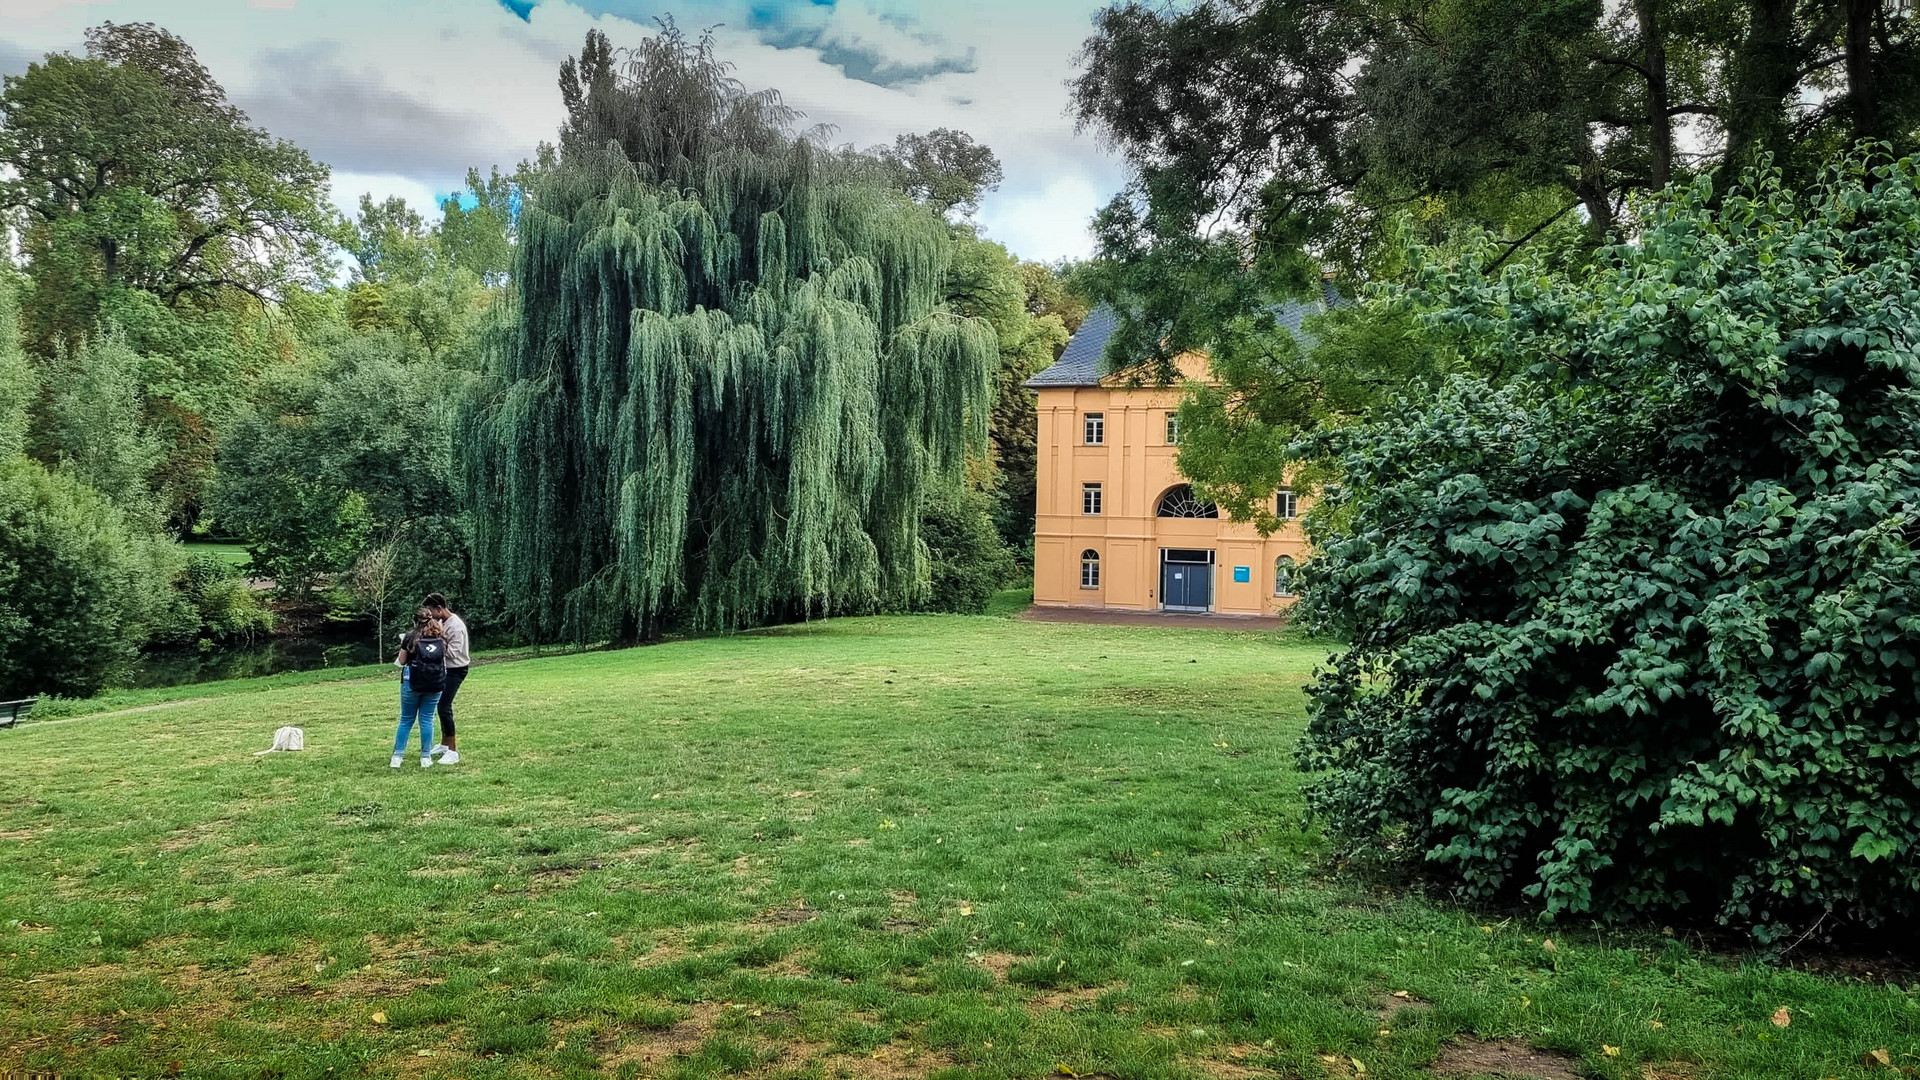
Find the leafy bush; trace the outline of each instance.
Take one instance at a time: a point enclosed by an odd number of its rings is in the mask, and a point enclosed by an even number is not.
[[[929,555],[930,588],[920,609],[929,611],[974,614],[985,612],[990,595],[1005,584],[1014,572],[1014,560],[1002,541],[992,515],[992,503],[987,495],[958,485],[942,485],[929,491],[922,506],[921,535]]]
[[[1477,899],[1523,891],[1553,913],[1709,912],[1767,938],[1828,913],[1870,924],[1920,915],[1920,559],[1920,268],[1920,188],[1913,159],[1871,171],[1855,162],[1800,198],[1756,174],[1718,203],[1705,181],[1669,197],[1634,244],[1605,251],[1587,271],[1426,274],[1426,287],[1487,357],[1510,357],[1527,371],[1502,387],[1464,380],[1382,422],[1323,437],[1347,475],[1312,529],[1323,555],[1310,566],[1306,616],[1352,645],[1315,683],[1302,763],[1331,771],[1312,803],[1353,850],[1423,856]]]
[[[271,632],[274,621],[273,614],[231,565],[220,557],[204,553],[191,555],[177,583],[181,597],[196,617],[195,636],[214,640],[245,639]]]
[[[18,456],[0,461],[0,698],[46,693],[83,697],[96,691],[136,655],[141,645],[174,614],[175,600],[171,586],[180,558],[177,546],[128,522],[123,512],[93,489]]]

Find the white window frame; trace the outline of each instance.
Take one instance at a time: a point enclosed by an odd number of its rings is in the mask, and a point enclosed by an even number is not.
[[[1104,493],[1102,483],[1086,482],[1083,485],[1083,516],[1103,516]]]
[[[1084,413],[1083,418],[1083,444],[1091,446],[1105,445],[1104,440],[1104,413]]]
[[[1168,412],[1165,417],[1165,444],[1171,446],[1179,446],[1179,423],[1177,413]]]
[[[1086,589],[1100,589],[1100,557],[1096,549],[1087,549],[1082,552],[1081,559],[1081,588]]]
[[[1282,555],[1276,557],[1274,569],[1274,597],[1279,598],[1291,598],[1297,596],[1291,585],[1292,574],[1298,570],[1298,565],[1290,556]],[[1286,579],[1283,584],[1281,568],[1286,567]]]
[[[1276,494],[1275,512],[1277,517],[1283,521],[1296,519],[1298,514],[1297,494],[1290,489],[1281,489]]]

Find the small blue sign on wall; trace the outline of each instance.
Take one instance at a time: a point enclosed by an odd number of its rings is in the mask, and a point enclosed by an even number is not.
[[[1251,568],[1246,566],[1235,566],[1233,569],[1233,580],[1237,583],[1246,583],[1251,581]]]

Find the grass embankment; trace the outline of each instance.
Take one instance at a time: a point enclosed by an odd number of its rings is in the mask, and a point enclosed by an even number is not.
[[[1894,1065],[1919,1066],[1920,1003],[1904,991],[1739,963],[1658,936],[1553,929],[1461,912],[1326,876],[1289,754],[1302,722],[1301,683],[1323,652],[1263,635],[956,618],[878,618],[487,666],[467,683],[460,766],[387,769],[396,688],[391,679],[178,689],[189,704],[0,733],[0,1068],[225,1077],[758,1075],[1036,1078],[1066,1070],[1128,1079],[1495,1074],[1505,1063],[1540,1076],[1805,1078],[1892,1075],[1859,1059],[1883,1047]],[[276,725],[305,725],[307,752],[254,758]]]
[[[251,560],[251,556],[246,547],[242,544],[207,541],[187,541],[184,546],[189,553],[212,555],[237,568],[244,568]]]

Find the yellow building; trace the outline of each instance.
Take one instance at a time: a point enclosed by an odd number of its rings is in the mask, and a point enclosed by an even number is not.
[[[1179,385],[1129,386],[1125,375],[1104,375],[1103,353],[1117,322],[1113,311],[1102,308],[1091,312],[1058,361],[1026,382],[1038,395],[1037,500],[1035,543],[1035,601],[1038,605],[1271,616],[1292,603],[1288,571],[1306,557],[1306,543],[1295,518],[1303,507],[1288,490],[1275,493],[1276,512],[1287,522],[1281,530],[1264,539],[1251,524],[1232,521],[1210,503],[1200,503],[1176,467]],[[1296,332],[1303,317],[1323,309],[1321,304],[1296,304],[1275,311]],[[1176,361],[1185,379],[1207,378],[1206,358],[1190,353]]]

